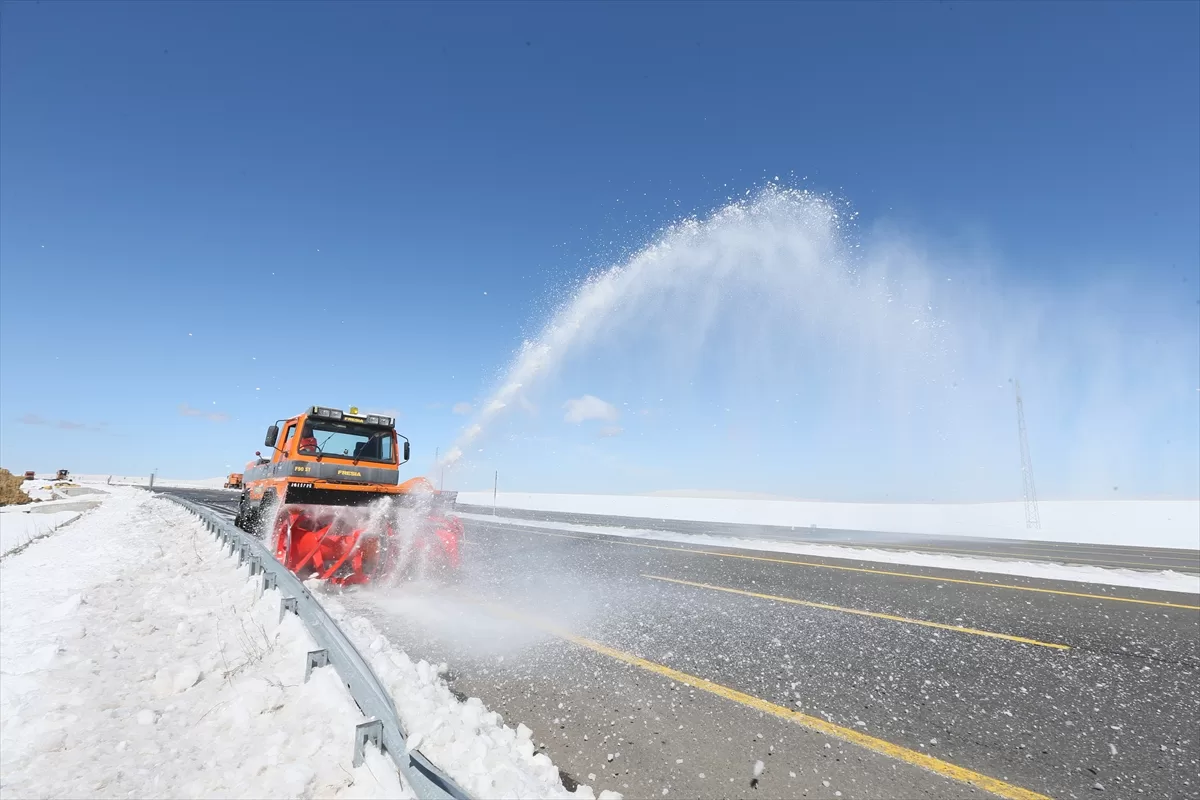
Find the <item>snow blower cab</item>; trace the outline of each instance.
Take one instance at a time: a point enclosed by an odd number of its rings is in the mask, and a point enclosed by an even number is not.
[[[410,460],[410,442],[394,430],[394,420],[389,416],[315,406],[304,413],[269,426],[264,443],[270,454],[259,453],[243,470],[243,489],[235,525],[264,538],[278,560],[302,578],[314,576],[339,584],[364,583],[395,575],[458,570],[462,523],[449,513],[456,493],[438,493],[424,477],[399,482],[400,467]]]

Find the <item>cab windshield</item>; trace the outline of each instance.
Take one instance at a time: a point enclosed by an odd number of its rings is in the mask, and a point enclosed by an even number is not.
[[[321,455],[390,463],[394,461],[394,438],[391,430],[375,428],[340,422],[322,420],[306,422],[298,447],[298,452],[303,455]]]

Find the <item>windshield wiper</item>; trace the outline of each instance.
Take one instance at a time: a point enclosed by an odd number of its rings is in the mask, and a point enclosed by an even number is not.
[[[370,435],[365,442],[363,442],[361,447],[359,447],[353,459],[353,464],[357,465],[362,456],[361,454],[365,451],[368,444],[376,438],[382,435],[379,431]]]
[[[316,460],[321,463],[321,459],[324,454],[324,444],[328,442],[337,432],[335,431],[330,433],[328,437],[318,445],[318,451]]]

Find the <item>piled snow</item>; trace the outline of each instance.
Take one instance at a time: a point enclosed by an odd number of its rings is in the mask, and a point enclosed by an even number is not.
[[[502,508],[706,522],[1015,539],[1193,549],[1200,547],[1200,501],[1046,501],[1039,503],[1042,531],[1026,529],[1023,503],[929,504],[843,503],[732,498],[518,493],[499,493],[496,504]],[[492,492],[458,492],[458,503],[491,507],[493,500]]]
[[[564,789],[558,770],[546,754],[536,753],[529,728],[520,723],[515,730],[505,724],[499,714],[488,710],[478,698],[470,698],[463,702],[454,697],[442,676],[447,665],[434,666],[422,660],[414,663],[408,655],[393,646],[366,618],[349,614],[326,587],[314,580],[309,587],[320,594],[321,602],[368,661],[393,698],[410,742],[474,797],[571,798],[590,800],[596,796],[590,786],[580,784],[573,793]],[[599,800],[621,800],[619,792],[601,791]]]
[[[458,517],[493,524],[620,537],[687,543],[694,546],[774,552],[815,557],[928,567],[942,569],[1022,576],[1050,580],[1121,586],[1173,592],[1200,594],[1200,575],[1184,574],[1169,570],[1153,572],[1067,564],[993,559],[920,552],[886,550],[867,547],[814,544],[776,540],[765,540],[656,530],[597,526],[515,519],[488,515],[457,512]]]
[[[296,616],[278,619],[279,597],[274,590],[261,597],[193,516],[173,504],[134,489],[114,488],[100,506],[75,524],[0,563],[0,791],[5,796],[138,796],[143,797],[250,796],[411,797],[387,758],[370,747],[365,765],[351,768],[353,727],[363,718],[331,668],[316,670],[308,683],[303,683],[304,655],[314,645]]]
[[[51,501],[59,498],[59,495],[55,493],[52,481],[39,480],[23,481],[21,488],[33,501]]]
[[[77,511],[57,511],[49,513],[35,513],[26,506],[7,507],[0,512],[0,556],[4,556],[34,540],[52,533],[59,528],[79,518],[82,514]]]

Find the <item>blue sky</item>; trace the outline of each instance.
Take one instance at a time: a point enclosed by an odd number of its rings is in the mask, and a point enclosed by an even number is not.
[[[1143,385],[1157,428],[1133,436],[1120,482],[1134,495],[1196,495],[1200,270],[1200,6],[1193,4],[553,4],[6,3],[0,33],[0,459],[5,467],[201,477],[217,474],[251,456],[267,424],[315,402],[396,410],[420,460],[449,445],[470,416],[452,413],[457,402],[479,408],[524,337],[532,337],[585,274],[629,256],[681,215],[706,213],[770,179],[833,194],[854,206],[864,236],[896,235],[938,255],[930,275],[985,264],[990,308],[1018,329],[1029,296],[1047,318],[1120,333],[1130,360],[1106,367],[1106,387]],[[487,449],[460,480],[469,484],[498,467],[521,489],[640,490],[718,487],[859,499],[925,495],[937,488],[894,480],[934,466],[896,454],[860,485],[813,483],[778,451],[695,468],[687,424],[637,442],[632,437],[568,438],[542,452],[533,437],[559,437],[546,410],[535,431],[506,427],[515,441],[497,465]],[[1097,495],[1113,476],[1067,477],[1084,435],[1058,436],[1079,421],[1089,375],[1051,393],[1028,384],[1035,465],[1045,495]],[[569,397],[593,393],[622,408],[612,371],[590,384],[577,364],[541,402],[575,433],[556,410]],[[1127,367],[1140,360],[1134,334],[1164,361],[1150,379]],[[1020,488],[1002,481],[957,488],[954,496],[997,496]],[[1192,395],[1155,395],[1167,375],[1180,375]],[[679,416],[698,430],[711,422],[694,408]]]

